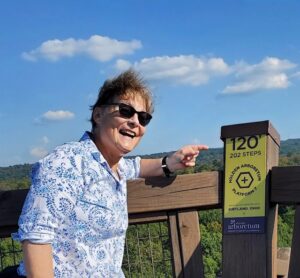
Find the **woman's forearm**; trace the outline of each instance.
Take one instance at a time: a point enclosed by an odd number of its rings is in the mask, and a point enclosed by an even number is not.
[[[25,267],[28,278],[54,278],[53,264],[52,247],[50,244],[35,244],[25,239],[22,243]]]

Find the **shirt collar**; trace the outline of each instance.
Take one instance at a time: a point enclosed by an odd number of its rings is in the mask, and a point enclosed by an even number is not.
[[[86,145],[88,153],[89,151],[93,157],[98,163],[105,164],[108,166],[108,164],[106,160],[98,149],[91,137],[93,137],[92,136],[91,132],[86,131],[83,135],[79,141],[84,143]],[[119,170],[122,177],[124,176],[123,170],[124,166],[124,158],[121,158],[119,162]]]
[[[105,159],[98,149],[97,147],[91,138],[92,134],[90,132],[86,131],[83,135],[79,141],[84,143],[86,146],[88,152],[90,152],[94,159],[98,162],[102,164],[103,163],[107,163]]]

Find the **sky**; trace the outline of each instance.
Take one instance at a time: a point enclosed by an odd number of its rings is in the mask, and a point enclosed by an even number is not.
[[[281,136],[282,140],[300,138],[300,1],[266,0],[218,0],[202,1],[152,0],[100,0],[78,1],[2,0],[0,9],[0,167],[35,162],[59,145],[66,142],[79,140],[84,131],[91,129],[89,108],[95,101],[99,90],[105,79],[110,78],[131,67],[140,72],[151,88],[155,98],[155,111],[146,133],[132,155],[147,154],[175,150],[186,144],[205,144],[212,148],[223,146],[220,136],[221,126],[241,123],[270,120]]]

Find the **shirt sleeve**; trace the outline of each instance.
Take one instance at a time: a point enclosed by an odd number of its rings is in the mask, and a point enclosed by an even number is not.
[[[80,183],[82,179],[76,166],[74,158],[69,156],[63,152],[55,152],[34,165],[32,171],[32,183],[24,204],[19,220],[19,229],[17,233],[13,234],[13,238],[20,241],[28,240],[34,243],[39,243],[44,244],[52,242],[55,236],[55,232],[58,226],[71,214],[76,203],[77,196],[77,191],[80,187]]]
[[[127,181],[128,180],[136,179],[139,177],[140,173],[140,169],[141,157],[136,157],[132,159],[125,158],[123,161],[124,161],[124,173]]]

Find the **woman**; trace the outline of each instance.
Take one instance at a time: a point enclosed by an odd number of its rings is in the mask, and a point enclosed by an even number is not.
[[[134,71],[128,70],[112,80],[107,80],[100,90],[97,101],[92,107],[92,131],[85,133],[79,142],[73,142],[60,146],[33,167],[32,178],[32,184],[24,205],[19,221],[19,231],[13,237],[22,242],[24,258],[18,269],[18,274],[29,277],[115,277],[124,277],[121,268],[126,230],[128,225],[126,187],[126,181],[133,178],[164,175],[168,175],[176,170],[195,165],[195,160],[200,151],[208,148],[203,145],[194,145],[186,146],[169,156],[162,159],[142,159],[138,157],[129,160],[122,157],[135,148],[143,136],[152,117],[153,105],[151,94],[147,87]]]

